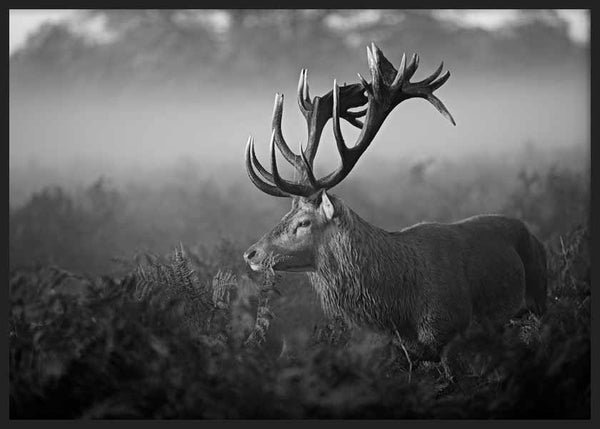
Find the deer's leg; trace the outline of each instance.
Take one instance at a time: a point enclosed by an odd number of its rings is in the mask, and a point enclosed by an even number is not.
[[[458,382],[460,377],[465,374],[467,369],[463,361],[460,356],[460,341],[453,340],[443,347],[441,354],[441,361],[446,377],[453,382]]]
[[[416,342],[410,346],[409,351],[414,362],[420,362],[424,361],[435,362],[439,362],[441,357],[441,349],[437,346],[432,344],[428,344],[420,342]]]
[[[457,317],[460,313],[451,316],[442,314],[430,314],[423,318],[418,334],[419,343],[421,344],[421,349],[430,360],[437,362],[441,361],[444,372],[446,376],[449,380],[454,381],[454,377],[462,372],[460,356],[460,345],[455,339],[462,334],[469,324],[469,313],[463,312],[462,317]]]

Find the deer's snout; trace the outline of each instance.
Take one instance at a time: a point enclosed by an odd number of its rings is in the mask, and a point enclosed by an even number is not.
[[[243,256],[246,261],[249,262],[253,259],[256,254],[257,253],[255,249],[251,248],[249,248],[244,254]]]
[[[259,248],[256,245],[252,245],[243,255],[244,259],[250,266],[257,265],[261,259],[261,254],[262,254]]]

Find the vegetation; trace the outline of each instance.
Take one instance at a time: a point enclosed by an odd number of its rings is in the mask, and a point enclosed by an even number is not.
[[[439,364],[410,362],[396,340],[346,326],[342,321],[325,319],[306,280],[300,274],[248,273],[240,255],[249,242],[225,239],[201,246],[191,245],[202,232],[190,230],[193,220],[170,218],[172,229],[139,216],[138,200],[99,182],[77,197],[50,188],[32,196],[26,205],[11,210],[10,225],[9,334],[10,418],[590,418],[590,323],[589,190],[586,175],[555,167],[522,176],[504,198],[495,202],[499,212],[521,216],[545,241],[549,256],[550,282],[547,313],[541,319],[529,314],[511,321],[499,332],[488,326],[473,326],[464,338],[456,339],[462,368],[455,384],[447,381]],[[429,193],[430,218],[454,216],[457,212],[437,213],[435,189],[448,200],[473,205],[459,210],[475,210],[481,201],[470,197],[482,184],[476,180],[456,189],[456,196],[433,177],[420,171],[414,185]],[[206,212],[226,210],[220,194],[205,192],[206,200],[195,222],[208,221]],[[402,196],[409,217],[422,216],[426,208],[409,194]],[[235,210],[258,213],[248,204]],[[155,246],[167,238],[170,250]],[[147,249],[128,255],[125,249]],[[102,272],[111,257],[112,270]],[[373,209],[386,215],[385,205]],[[219,218],[213,218],[212,228],[218,228]]]
[[[274,81],[286,82],[287,76],[297,74],[299,63],[308,66],[315,74],[327,69],[338,77],[341,64],[353,63],[364,54],[364,46],[374,40],[391,46],[385,50],[394,58],[400,58],[404,50],[422,52],[424,57],[442,58],[450,52],[458,52],[461,59],[456,65],[470,61],[491,71],[501,66],[510,71],[516,64],[559,67],[585,58],[585,49],[569,41],[566,25],[556,25],[560,20],[554,11],[523,11],[522,24],[511,28],[513,37],[502,37],[491,33],[446,23],[436,11],[426,10],[227,10],[165,10],[89,10],[80,17],[82,27],[101,28],[105,31],[78,31],[62,23],[47,23],[30,37],[25,47],[11,56],[11,83],[19,86],[21,91],[59,86],[61,91],[116,82],[118,89],[150,84],[169,89],[179,86],[186,88],[186,92],[203,93],[208,85],[230,86],[252,74],[255,86],[267,69],[270,74],[262,82],[272,87]],[[320,64],[318,69],[310,64]]]

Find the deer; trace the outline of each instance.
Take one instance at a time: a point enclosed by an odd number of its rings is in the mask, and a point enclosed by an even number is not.
[[[360,82],[341,86],[334,80],[333,89],[322,96],[310,97],[306,69],[301,70],[297,91],[298,105],[307,123],[308,133],[306,144],[296,153],[290,149],[282,134],[283,94],[276,94],[270,141],[270,172],[262,165],[256,156],[253,136],[249,137],[245,151],[245,164],[250,181],[261,191],[271,196],[291,198],[293,207],[275,226],[242,255],[252,271],[306,272],[326,314],[342,318],[350,323],[398,337],[407,344],[417,361],[442,361],[449,369],[448,344],[467,329],[473,322],[485,320],[500,325],[525,312],[541,315],[546,311],[547,273],[545,248],[521,220],[495,214],[478,215],[450,223],[422,222],[391,233],[367,222],[330,190],[346,178],[373,140],[384,121],[397,105],[411,98],[424,98],[455,126],[455,120],[434,92],[450,78],[449,70],[442,75],[443,63],[429,77],[417,82],[410,82],[419,65],[419,56],[415,53],[407,64],[405,53],[397,70],[373,42],[366,50],[371,81],[358,74]],[[333,172],[318,179],[314,175],[313,164],[323,130],[330,117],[341,162]],[[279,174],[276,157],[276,147],[297,172],[299,180],[287,180]],[[341,133],[340,118],[361,130],[353,147],[347,146]]]

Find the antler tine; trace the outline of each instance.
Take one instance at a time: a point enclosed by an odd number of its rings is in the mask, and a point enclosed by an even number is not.
[[[301,69],[300,76],[298,84],[297,95],[298,102],[301,112],[306,118],[311,108],[310,104],[310,98],[308,93],[307,74],[307,69]]]
[[[434,81],[440,74],[443,69],[443,60],[433,74],[428,77],[418,82],[414,83],[414,85],[427,85]]]
[[[427,86],[433,91],[440,87],[448,80],[450,76],[450,72],[446,70],[446,73],[441,77],[437,80],[429,85]]]
[[[308,132],[306,148],[306,153],[308,160],[312,163],[317,152],[323,128],[330,116],[324,111],[324,107],[321,102],[321,97],[315,97],[315,98],[308,116],[306,117]]]
[[[250,136],[247,143],[245,152],[246,166],[247,173],[252,183],[258,188],[262,191],[272,196],[281,197],[291,197],[291,195],[283,191],[277,187],[268,183],[267,183],[260,179],[254,170],[251,157],[251,152],[254,153],[254,142],[252,137]]]
[[[252,144],[250,145],[251,151],[251,156],[252,166],[261,174],[263,178],[269,182],[273,183],[274,181],[272,174],[265,169],[259,161],[256,155],[254,147],[254,142],[252,139]]]
[[[308,129],[308,137],[306,153],[295,157],[294,161],[290,161],[302,172],[305,178],[310,178],[311,171],[306,170],[306,164],[302,158],[303,156],[308,158],[309,164],[313,162],[317,150],[320,137],[323,128],[329,117],[328,112],[323,112],[319,105],[320,97],[316,97],[312,102],[310,98],[308,80],[307,75],[308,69],[301,69],[297,90],[298,103],[301,111],[306,120]]]
[[[275,149],[275,130],[273,130],[270,141],[271,163],[273,182],[275,186],[288,195],[309,196],[315,192],[315,189],[303,183],[296,183],[287,181],[280,176],[278,172]]]
[[[405,81],[409,81],[417,70],[419,62],[419,58],[418,54],[414,53],[409,63],[406,67],[406,70],[404,75],[404,79]]]
[[[283,103],[284,95],[277,93],[275,96],[274,108],[272,118],[272,125],[274,138],[277,145],[286,160],[299,169],[301,162],[301,158],[291,150],[285,141],[282,134],[282,125]]]
[[[357,73],[358,76],[361,82],[361,84],[365,91],[372,95],[373,91],[372,87],[360,73]]]
[[[337,80],[334,79],[333,90],[333,106],[332,110],[334,135],[336,142],[337,147],[343,162],[344,159],[343,156],[347,151],[348,149],[344,141],[341,131],[340,121],[339,102],[339,87],[337,84]]]
[[[313,172],[311,162],[308,160],[306,155],[302,147],[300,147],[300,151],[302,159],[304,163],[306,175],[312,188],[315,189],[319,189],[318,184]]]
[[[400,65],[397,72],[396,76],[393,82],[392,83],[392,87],[396,87],[404,81],[406,73],[406,55],[407,54],[403,53]]]
[[[451,114],[439,98],[432,94],[431,94],[426,97],[425,97],[435,108],[455,126],[456,126],[456,122]]]
[[[310,104],[311,103],[310,98],[308,80],[308,70],[304,69],[303,87],[302,94],[305,101]]]
[[[384,78],[380,66],[380,57],[378,49],[374,43],[372,43],[371,47],[367,46],[367,55],[368,59],[369,67],[372,77],[372,84],[373,92],[372,96],[377,97],[381,95],[381,91],[384,86]]]
[[[343,116],[343,118],[347,120],[349,123],[357,128],[362,129],[364,125],[361,121],[356,118],[364,117],[366,114],[367,110],[366,108],[359,111],[352,112],[350,111],[346,111]]]

